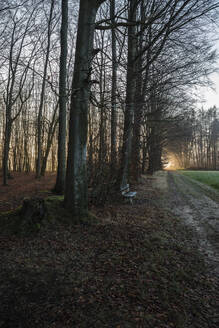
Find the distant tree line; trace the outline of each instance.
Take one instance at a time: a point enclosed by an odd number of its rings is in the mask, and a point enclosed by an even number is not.
[[[198,169],[219,170],[219,108],[213,107],[207,110],[201,109],[195,111],[191,111],[191,113],[176,124],[171,126],[168,138],[168,145],[167,147],[169,152],[179,168],[189,168]]]

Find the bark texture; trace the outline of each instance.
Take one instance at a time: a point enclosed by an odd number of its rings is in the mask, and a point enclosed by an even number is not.
[[[64,193],[65,182],[66,168],[66,104],[67,100],[66,91],[67,62],[67,48],[68,26],[68,0],[62,0],[62,12],[61,35],[61,42],[60,65],[59,88],[59,126],[58,149],[58,165],[56,183],[54,190],[58,193]]]
[[[43,110],[45,95],[46,84],[47,72],[49,61],[50,48],[51,42],[52,24],[54,5],[54,0],[51,0],[51,4],[49,18],[48,22],[47,43],[46,53],[45,60],[43,75],[42,87],[41,88],[40,101],[38,114],[37,121],[37,151],[36,172],[36,178],[40,178],[41,174],[42,150],[42,120]]]
[[[112,174],[114,173],[116,162],[117,156],[116,150],[117,128],[117,111],[116,104],[117,82],[117,59],[116,44],[115,19],[115,0],[111,0],[110,7],[110,13],[112,26],[112,30],[111,35],[112,41],[112,84],[111,105],[111,162]]]
[[[104,1],[88,0],[84,0],[79,2],[80,4],[78,27],[75,60],[70,111],[69,136],[68,152],[66,180],[64,203],[65,207],[71,211],[74,216],[83,216],[87,211],[88,206],[87,183],[87,168],[86,164],[87,144],[88,116],[88,105],[90,84],[91,68],[91,64],[93,53],[93,43],[95,24],[95,20],[98,7]]]
[[[136,73],[135,64],[137,45],[135,32],[137,28],[133,25],[128,26],[128,58],[126,84],[126,104],[125,113],[124,130],[123,141],[121,173],[120,183],[121,187],[127,185],[129,177],[129,170],[131,153],[132,133],[134,107],[136,79]],[[136,15],[136,0],[129,0],[129,21],[135,21]]]

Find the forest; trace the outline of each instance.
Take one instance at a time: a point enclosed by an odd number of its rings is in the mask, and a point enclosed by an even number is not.
[[[88,186],[99,190],[108,184],[112,186],[126,186],[131,178],[137,181],[142,173],[148,172],[152,174],[172,161],[176,167],[218,169],[218,110],[215,106],[206,111],[197,106],[196,89],[200,86],[210,85],[209,74],[216,70],[215,31],[217,25],[218,1],[178,1],[172,0],[158,1],[128,0],[114,1],[81,1],[79,10],[79,1],[5,1],[1,2],[0,45],[0,86],[1,90],[0,123],[0,152],[3,177],[3,184],[7,185],[8,178],[13,171],[28,173],[34,171],[38,180],[47,171],[58,172],[54,190],[58,193],[65,193],[65,206],[75,212],[86,209]]]
[[[0,0],[0,328],[167,328],[217,328],[219,324],[218,310],[219,294],[219,229],[219,106],[207,107],[203,105],[202,89],[214,87],[210,77],[218,71],[218,56],[217,52],[219,1],[214,0]]]

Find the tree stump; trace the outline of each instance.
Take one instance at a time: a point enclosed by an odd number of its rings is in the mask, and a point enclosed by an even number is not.
[[[24,230],[33,231],[39,230],[42,224],[42,221],[46,218],[47,214],[47,210],[46,205],[44,199],[40,198],[27,198],[23,200],[23,204],[21,210],[20,215],[22,222],[22,226]]]

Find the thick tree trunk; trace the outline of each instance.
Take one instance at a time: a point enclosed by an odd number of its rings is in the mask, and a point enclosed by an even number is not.
[[[135,108],[133,136],[132,149],[132,175],[135,180],[138,181],[139,178],[141,173],[140,166],[140,154],[141,148],[140,137],[141,133],[142,117],[142,110],[141,105],[137,103]]]
[[[106,85],[105,87],[106,79],[105,73],[102,69],[100,75],[99,86],[100,84],[100,103],[99,107],[100,115],[99,134],[99,141],[98,164],[100,169],[102,169],[104,161],[105,161],[106,157],[106,115],[105,110],[106,112],[105,103],[105,92]],[[102,53],[101,52],[100,66],[104,68],[105,63],[104,62],[104,57]],[[104,39],[104,34],[103,37]]]
[[[66,86],[67,64],[67,50],[68,18],[68,0],[62,0],[62,12],[61,35],[61,42],[60,65],[59,88],[59,125],[58,148],[58,166],[57,173],[56,184],[53,190],[58,193],[64,193],[65,182],[66,168],[66,101],[67,103],[66,94]]]
[[[150,124],[151,126],[149,138],[148,153],[148,173],[152,175],[155,171],[160,170],[162,165],[161,161],[162,151],[162,128],[160,123],[161,121],[161,110],[159,109],[159,105],[155,99],[156,95],[154,93],[152,96],[153,98],[151,108],[152,106],[151,120]]]
[[[143,63],[143,55],[139,55],[136,65],[136,76],[137,76],[136,80],[135,103],[134,120],[133,131],[132,154],[132,176],[137,182],[141,173],[140,161],[141,145],[141,136],[142,120],[144,105],[144,101],[146,93],[146,89],[148,80],[149,66],[146,67],[146,71],[144,75],[144,82],[143,79],[143,75],[142,71]],[[144,26],[140,26],[138,42],[138,54],[142,54]],[[145,22],[145,5],[142,0],[140,10],[141,20]],[[147,63],[149,59],[149,49],[147,52]]]
[[[148,153],[148,172],[149,174],[153,174],[155,172],[156,168],[156,147],[157,149],[156,134],[155,128],[154,126],[151,128],[149,140]]]
[[[110,7],[110,12],[112,27],[113,25],[112,32],[112,84],[111,105],[111,168],[112,174],[114,173],[117,160],[116,146],[117,134],[117,114],[116,103],[117,81],[117,61],[116,42],[115,21],[115,0],[111,0]]]
[[[123,145],[122,154],[121,177],[119,177],[120,181],[120,185],[123,186],[127,185],[129,177],[129,170],[131,154],[132,130],[133,119],[135,90],[136,78],[135,62],[136,54],[136,45],[137,47],[136,38],[135,32],[137,27],[130,25],[128,28],[128,62],[127,67],[126,98],[125,119],[124,124]],[[129,21],[134,22],[136,17],[136,0],[129,0]]]
[[[139,178],[141,173],[140,163],[141,141],[141,134],[142,120],[144,101],[144,96],[142,88],[142,75],[141,71],[142,63],[141,57],[137,63],[138,65],[138,71],[136,84],[135,101],[134,121],[133,128],[132,152],[132,176],[137,182]]]
[[[95,20],[98,7],[104,1],[90,0],[84,0],[79,2],[80,4],[78,27],[76,49],[72,90],[70,112],[69,135],[68,153],[66,179],[64,203],[65,207],[71,211],[74,216],[81,216],[87,213],[88,204],[87,185],[87,169],[86,165],[87,145],[88,113],[89,89],[91,70],[91,64],[93,49],[93,43],[95,24]]]

